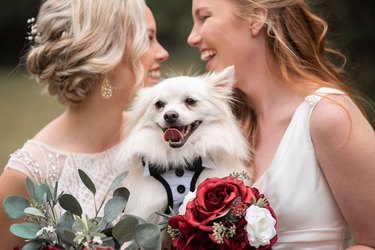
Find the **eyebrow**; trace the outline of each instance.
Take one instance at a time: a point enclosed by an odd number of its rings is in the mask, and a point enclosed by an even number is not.
[[[146,32],[151,32],[153,34],[157,33],[156,32],[156,30],[152,28],[150,28],[146,30],[148,31]]]
[[[194,15],[197,16],[200,12],[207,11],[208,11],[208,8],[203,6],[204,7],[200,7],[198,8],[194,11]]]

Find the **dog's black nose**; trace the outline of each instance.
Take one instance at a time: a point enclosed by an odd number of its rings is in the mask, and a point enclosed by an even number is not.
[[[175,111],[168,111],[164,114],[164,118],[166,122],[171,123],[176,122],[177,118],[178,120],[179,115],[180,114]]]

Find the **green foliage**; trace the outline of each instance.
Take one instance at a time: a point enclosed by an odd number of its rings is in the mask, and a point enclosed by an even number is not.
[[[79,169],[79,171],[78,169],[79,175],[82,181],[87,188],[95,195],[96,193],[96,188],[94,184],[87,174],[83,171]]]
[[[60,197],[59,202],[60,206],[64,209],[71,212],[72,213],[81,217],[83,211],[79,203],[75,197],[69,194],[64,194]]]
[[[96,209],[96,215],[92,218],[84,215],[81,206],[75,197],[71,195],[57,192],[58,182],[52,187],[45,183],[39,184],[33,183],[28,177],[26,180],[26,187],[31,199],[30,201],[23,197],[19,196],[9,196],[4,201],[4,208],[9,217],[15,219],[25,217],[26,222],[18,224],[14,224],[10,227],[10,231],[15,235],[28,241],[24,248],[25,250],[34,250],[50,244],[69,250],[82,249],[84,245],[95,249],[98,247],[118,247],[127,242],[132,242],[126,249],[133,249],[158,250],[161,248],[160,227],[153,224],[147,223],[141,218],[131,215],[125,214],[116,225],[112,225],[112,222],[124,212],[130,195],[129,190],[123,187],[118,187],[127,174],[126,171],[114,179],[111,186],[103,200],[99,209]],[[92,193],[95,200],[96,189],[95,185],[89,177],[84,171],[79,170],[79,174],[83,183]],[[67,211],[59,217],[55,207],[58,204]],[[98,217],[98,213],[104,205],[104,217]],[[113,197],[107,200],[107,195],[113,191]]]
[[[120,213],[124,211],[126,207],[127,201],[128,200],[124,197],[118,196],[111,198],[106,204],[104,208],[104,215],[103,219],[108,223],[112,222],[112,221],[120,215]]]
[[[139,225],[137,218],[130,216],[126,216],[125,218],[115,225],[112,232],[114,237],[118,240],[120,244],[130,241],[135,237],[135,231],[136,229]]]
[[[24,223],[18,224],[14,224],[10,227],[10,231],[15,235],[22,238],[27,239],[29,240],[34,239],[37,237],[37,233],[41,228],[41,226],[37,223],[26,222]]]
[[[160,230],[160,228],[156,225],[148,223],[138,225],[135,231],[135,240],[144,250],[161,249]],[[158,242],[159,244],[156,243]]]
[[[24,216],[25,216],[24,210],[30,205],[29,201],[23,197],[19,196],[9,196],[4,199],[3,206],[5,211],[10,218],[14,219],[18,219]]]

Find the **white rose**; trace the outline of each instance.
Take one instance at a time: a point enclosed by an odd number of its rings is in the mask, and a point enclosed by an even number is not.
[[[186,211],[186,207],[188,203],[189,202],[195,199],[196,197],[196,191],[193,192],[189,191],[186,195],[183,202],[179,208],[178,211],[179,215],[185,215]]]
[[[270,244],[270,240],[276,235],[276,231],[275,227],[276,221],[272,216],[269,210],[264,208],[259,207],[254,205],[252,205],[247,209],[245,218],[247,222],[246,230],[247,232],[250,245],[256,248]]]

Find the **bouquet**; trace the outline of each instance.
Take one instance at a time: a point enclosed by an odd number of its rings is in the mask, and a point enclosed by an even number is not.
[[[30,199],[20,196],[8,196],[4,201],[4,208],[9,217],[13,219],[25,218],[25,222],[18,224],[14,224],[10,227],[10,231],[15,235],[24,239],[26,243],[22,249],[27,250],[80,250],[101,249],[105,250],[118,249],[126,242],[131,242],[126,249],[151,249],[160,250],[161,246],[160,233],[160,227],[154,224],[147,223],[142,219],[138,217],[130,215],[123,215],[119,221],[114,225],[113,221],[120,216],[125,209],[130,193],[125,187],[118,187],[121,182],[126,176],[126,171],[114,179],[106,195],[98,208],[95,206],[96,215],[92,218],[84,215],[80,205],[76,198],[69,194],[62,192],[58,194],[58,182],[52,187],[46,183],[39,184],[32,182],[28,177],[26,180],[26,186]],[[92,193],[95,200],[96,187],[87,174],[83,171],[79,169],[79,175],[83,183]],[[62,215],[58,213],[56,207],[58,203],[65,211]],[[104,216],[98,217],[99,213],[104,206]],[[107,196],[112,192],[112,198],[107,200]]]
[[[275,214],[266,198],[255,188],[249,187],[244,184],[240,174],[223,178],[209,178],[200,184],[195,192],[187,195],[179,210],[179,215],[173,215],[168,217],[167,233],[171,236],[173,243],[172,247],[177,250],[182,249],[186,250],[209,249],[271,249],[277,240],[276,228],[277,220]]]

